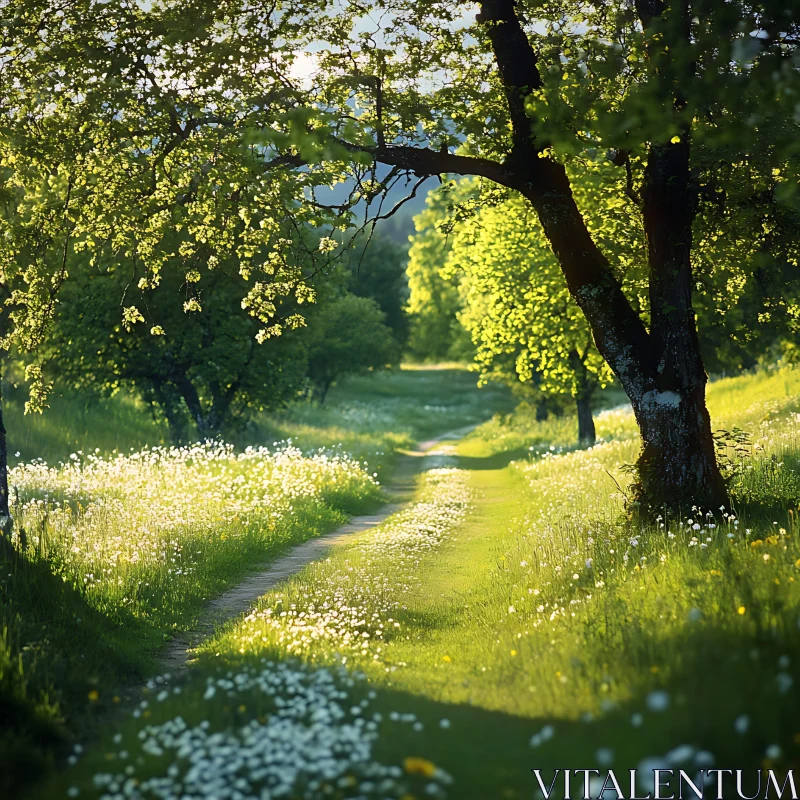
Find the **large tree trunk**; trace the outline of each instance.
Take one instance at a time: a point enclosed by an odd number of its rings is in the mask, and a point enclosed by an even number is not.
[[[536,141],[526,99],[543,86],[536,53],[518,16],[516,0],[481,0],[478,18],[491,44],[507,103],[512,145],[502,162],[380,142],[371,152],[378,161],[426,176],[450,173],[482,176],[518,192],[532,203],[564,275],[571,294],[586,316],[597,347],[631,400],[643,439],[638,496],[648,511],[664,506],[675,510],[696,504],[711,508],[727,502],[725,487],[714,457],[714,444],[705,401],[705,375],[696,334],[691,299],[691,225],[696,210],[689,179],[688,130],[677,145],[654,145],[643,206],[650,258],[651,331],[628,300],[611,265],[594,240],[576,204],[566,169],[546,153],[547,143]],[[685,6],[671,18],[664,0],[640,0],[635,5],[644,29],[649,31],[659,15],[660,35],[647,40],[658,46],[652,52],[652,62],[673,58],[673,48],[663,46],[665,34],[687,46],[690,15]],[[681,114],[680,86],[667,77],[657,85],[667,109],[670,104]],[[691,77],[693,65],[685,64],[685,76]]]
[[[705,376],[691,303],[691,221],[694,212],[691,197],[677,197],[675,170],[677,166],[671,153],[667,163],[651,171],[643,204],[650,260],[651,328],[650,332],[628,302],[607,261],[592,240],[572,196],[567,176],[560,164],[540,170],[527,196],[536,210],[566,278],[571,293],[589,321],[596,346],[614,372],[631,401],[644,445],[638,462],[639,480],[635,487],[636,498],[646,510],[687,509],[696,504],[713,509],[728,503],[726,489],[716,462],[710,419],[705,404]],[[688,170],[683,181],[688,187]]]
[[[483,0],[480,19],[485,20],[507,98],[513,132],[512,150],[504,165],[515,172],[514,185],[533,205],[566,279],[568,288],[588,320],[597,348],[609,364],[632,403],[644,443],[639,460],[638,499],[647,512],[662,508],[716,507],[727,502],[725,486],[716,463],[710,420],[705,404],[705,377],[691,303],[691,228],[696,206],[690,182],[688,133],[676,144],[652,146],[643,195],[643,213],[649,250],[651,326],[649,333],[629,302],[605,255],[594,241],[577,206],[565,167],[543,156],[542,147],[535,141],[525,109],[525,96],[542,85],[536,55],[519,21],[513,0]],[[645,29],[664,8],[662,0],[644,0],[640,12]],[[664,85],[666,97],[679,104],[675,86]],[[686,31],[679,28],[670,33],[685,38]],[[666,49],[658,57],[671,57]]]
[[[674,506],[677,500],[684,508],[696,504],[715,509],[728,502],[725,484],[717,464],[710,419],[705,400],[706,375],[702,359],[692,303],[692,275],[691,262],[692,228],[696,204],[695,191],[691,181],[689,137],[683,136],[678,142],[651,146],[642,194],[642,205],[650,271],[651,347],[658,357],[652,389],[631,400],[644,443],[638,462],[641,500],[652,508]]]

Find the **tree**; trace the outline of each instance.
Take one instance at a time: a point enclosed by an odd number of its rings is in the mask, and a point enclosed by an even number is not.
[[[137,264],[141,289],[156,290],[165,266],[199,258],[210,268],[234,256],[246,285],[242,301],[259,326],[259,342],[276,335],[299,319],[282,319],[278,310],[282,297],[310,298],[302,267],[313,257],[302,236],[307,227],[349,225],[335,210],[306,201],[315,186],[333,184],[345,173],[342,167],[332,169],[336,154],[306,129],[311,117],[283,78],[297,58],[293,21],[270,33],[270,63],[213,33],[218,9],[186,15],[186,8],[89,0],[13,0],[6,4],[0,29],[0,204],[0,362],[15,349],[29,355],[30,411],[43,409],[48,388],[35,354],[47,336],[61,288],[86,263]],[[10,529],[7,477],[7,444],[0,403],[0,522],[6,534]],[[138,307],[121,305],[118,318],[130,322],[143,315]],[[176,230],[183,234],[179,254],[173,250]],[[237,66],[231,73],[217,67],[213,60]],[[214,37],[214,56],[208,60],[207,38]],[[302,148],[288,155],[276,152],[276,147]],[[83,251],[92,255],[88,263],[75,259]],[[318,254],[331,252],[323,241]]]
[[[706,381],[693,309],[692,234],[700,187],[720,170],[693,159],[693,143],[737,145],[740,160],[757,151],[762,164],[785,173],[789,186],[796,184],[797,125],[792,115],[798,75],[789,56],[796,51],[798,27],[790,9],[779,3],[685,2],[679,5],[652,0],[629,4],[538,5],[507,0],[485,0],[473,26],[464,23],[451,3],[380,3],[385,26],[367,36],[368,21],[353,10],[339,28],[318,26],[315,35],[328,38],[319,91],[332,101],[337,87],[349,80],[354,89],[346,98],[363,109],[361,122],[371,130],[373,145],[344,145],[419,176],[450,173],[479,176],[516,191],[532,204],[562,270],[570,292],[588,320],[596,345],[631,400],[644,443],[638,462],[640,500],[651,508],[699,503],[715,507],[728,499],[715,458],[710,420],[705,404]],[[592,235],[577,203],[564,162],[573,158],[603,159],[608,151],[619,169],[631,174],[628,188],[640,201],[648,251],[649,325],[626,296],[609,258]],[[738,120],[735,136],[729,131],[730,119]]]
[[[309,316],[309,324],[303,338],[308,351],[308,376],[312,383],[314,395],[319,402],[323,403],[331,386],[339,379],[348,375],[358,375],[395,363],[399,356],[399,346],[385,322],[385,316],[374,299],[345,294],[322,302]]]
[[[282,229],[293,208],[308,216],[326,214],[313,189],[356,174],[354,202],[377,197],[404,176],[471,175],[519,193],[535,211],[575,301],[585,315],[597,347],[630,398],[642,436],[638,493],[646,508],[726,503],[726,490],[715,457],[692,294],[703,284],[701,265],[691,259],[698,206],[714,196],[732,214],[741,210],[720,184],[741,185],[752,197],[764,195],[753,174],[769,183],[766,204],[773,209],[791,202],[797,183],[798,24],[794,8],[776,0],[708,0],[565,3],[484,0],[474,21],[450,0],[381,0],[366,7],[315,0],[280,4],[262,13],[242,0],[199,0],[132,6],[85,1],[66,38],[72,48],[66,74],[92,75],[83,97],[101,122],[91,136],[112,142],[118,168],[104,171],[88,205],[109,231],[117,218],[157,221],[143,227],[150,250],[175,219],[154,209],[177,205],[209,239],[231,219],[252,220],[240,207],[267,197],[274,214],[254,217]],[[623,176],[608,188],[610,198],[620,182],[640,206],[647,244],[647,312],[637,307],[625,293],[615,265],[586,222],[566,165],[608,162]],[[52,18],[30,3],[31,57],[22,62],[26,71],[55,63],[52,43],[42,44],[37,25]],[[89,51],[79,40],[95,7],[106,17]],[[59,75],[31,90],[28,99],[58,94]],[[144,194],[155,174],[158,192]],[[301,52],[314,68],[300,69]],[[23,130],[39,142],[39,131]]]
[[[52,336],[48,343],[49,361],[60,382],[82,391],[112,393],[126,383],[162,410],[176,444],[187,440],[189,420],[201,439],[213,438],[256,411],[275,408],[300,395],[305,383],[306,351],[295,333],[259,344],[255,338],[260,324],[242,309],[243,279],[231,265],[220,265],[212,271],[190,270],[184,275],[171,268],[155,292],[129,286],[133,270],[121,269],[111,271],[87,270],[63,288]],[[142,310],[141,319],[128,321],[127,330],[118,313],[122,296]],[[183,296],[182,306],[174,299]]]
[[[474,350],[457,318],[462,303],[455,277],[445,277],[443,270],[451,253],[453,240],[452,232],[456,214],[462,202],[469,199],[469,187],[451,182],[443,185],[442,190],[429,193],[424,210],[413,219],[417,234],[412,238],[407,269],[409,290],[408,311],[410,318],[410,351],[417,359],[435,361],[454,359],[473,358]]]
[[[380,227],[372,231],[359,234],[343,254],[343,267],[348,272],[347,289],[354,295],[374,299],[385,316],[385,322],[399,346],[405,345],[409,332],[407,315],[405,309],[408,293],[406,269],[407,263],[407,249],[380,232]]]
[[[446,274],[462,274],[460,289],[464,306],[458,315],[460,321],[471,334],[476,347],[475,359],[484,381],[492,378],[532,385],[542,399],[566,395],[574,399],[578,423],[578,439],[581,444],[594,445],[596,438],[591,402],[596,389],[609,383],[613,377],[607,365],[595,348],[587,322],[567,290],[563,278],[530,207],[517,198],[484,207],[454,233],[454,242],[445,267]]]

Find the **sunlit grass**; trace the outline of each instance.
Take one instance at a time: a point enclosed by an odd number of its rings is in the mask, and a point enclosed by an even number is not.
[[[404,371],[360,378],[334,388],[325,407],[299,403],[285,411],[261,417],[234,436],[237,446],[207,445],[172,449],[163,445],[166,431],[141,404],[123,395],[87,404],[76,398],[55,397],[47,414],[23,417],[13,401],[6,409],[14,467],[10,476],[15,498],[15,545],[25,557],[0,569],[0,668],[0,706],[7,721],[0,735],[3,792],[20,777],[32,778],[53,756],[52,746],[115,703],[121,686],[146,674],[167,637],[192,627],[208,600],[295,543],[333,528],[350,514],[374,508],[380,497],[379,477],[384,478],[397,449],[448,427],[481,422],[505,401],[503,392],[478,393],[473,377],[463,369]]]
[[[800,544],[796,519],[800,488],[797,477],[799,373],[785,370],[739,378],[710,386],[709,400],[716,428],[746,427],[752,437],[746,447],[729,451],[734,508],[695,511],[683,519],[665,519],[653,527],[626,520],[623,493],[626,477],[619,465],[635,460],[637,445],[629,412],[611,411],[597,425],[617,435],[589,450],[537,448],[510,465],[485,431],[497,429],[497,420],[464,442],[453,480],[429,479],[411,510],[266,596],[252,616],[224,630],[202,650],[195,680],[253,668],[263,658],[289,662],[295,670],[344,667],[364,676],[376,695],[369,705],[390,718],[378,726],[370,757],[381,764],[402,765],[407,757],[421,756],[454,776],[450,798],[530,797],[535,788],[530,768],[663,766],[696,771],[701,766],[788,768],[798,757],[796,662],[800,655]],[[95,753],[70,775],[77,782],[87,781],[100,757]],[[237,727],[245,722],[228,712],[213,725]],[[180,703],[167,698],[158,713],[169,720]],[[159,763],[145,758],[142,775],[159,774]],[[544,440],[547,422],[537,432],[527,420],[520,427]],[[468,502],[469,515],[443,511]],[[513,448],[534,444],[514,434]],[[342,788],[329,796],[355,797]],[[131,720],[126,736],[139,729]],[[229,695],[219,702],[231,709]]]

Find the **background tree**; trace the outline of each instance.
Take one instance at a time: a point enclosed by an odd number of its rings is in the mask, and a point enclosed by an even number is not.
[[[457,317],[471,335],[476,347],[475,361],[484,380],[499,378],[507,383],[522,382],[534,387],[537,395],[544,399],[562,396],[573,398],[578,422],[578,439],[581,444],[594,445],[596,438],[591,402],[596,389],[613,381],[613,375],[595,347],[585,318],[569,294],[557,265],[529,206],[516,198],[482,208],[454,237],[454,243],[445,268],[445,274],[463,274],[460,287],[464,306]]]
[[[405,307],[408,296],[407,262],[408,256],[407,248],[382,233],[382,222],[379,227],[360,233],[342,255],[342,267],[347,273],[346,289],[356,296],[373,298],[385,316],[385,321],[397,343],[402,347],[406,344],[409,334],[409,322]]]
[[[411,240],[407,268],[409,295],[407,308],[410,328],[409,351],[414,358],[424,361],[458,360],[471,359],[475,353],[471,342],[457,318],[461,303],[456,276],[445,277],[444,268],[452,249],[454,224],[460,204],[469,200],[470,188],[454,182],[447,182],[441,190],[428,193],[426,208],[414,218],[416,233]]]
[[[313,254],[301,234],[309,227],[347,227],[349,220],[339,210],[306,201],[315,186],[336,183],[353,158],[339,147],[338,154],[307,129],[311,117],[286,78],[298,56],[296,41],[302,15],[261,30],[271,42],[268,61],[219,36],[217,9],[210,13],[162,4],[126,4],[96,0],[13,0],[5,6],[0,45],[3,74],[0,83],[0,169],[2,214],[0,218],[0,356],[16,350],[29,354],[30,410],[43,408],[47,387],[34,355],[46,337],[61,287],[87,263],[137,264],[141,289],[156,289],[166,266],[201,257],[210,270],[227,258],[235,257],[243,282],[243,301],[258,325],[259,341],[280,334],[286,321],[279,318],[278,306],[283,298],[306,299],[309,293],[301,269]],[[0,522],[8,530],[7,444],[0,406]],[[121,305],[118,319],[131,323],[144,315],[135,305]],[[179,260],[174,249],[176,230],[182,234]],[[88,261],[73,260],[80,251],[92,255]],[[294,169],[305,162],[314,163],[295,175]],[[214,63],[238,64],[232,72]]]
[[[192,424],[199,439],[214,438],[255,412],[275,408],[298,396],[303,389],[306,370],[305,348],[293,334],[259,344],[255,338],[260,325],[241,306],[244,282],[236,269],[220,265],[204,277],[198,269],[183,276],[171,269],[155,291],[131,287],[129,271],[88,271],[64,287],[49,347],[50,365],[59,382],[88,394],[99,391],[111,395],[123,384],[134,388],[146,402],[154,403],[166,417],[175,443],[186,442]],[[142,310],[141,318],[129,320],[126,327],[118,316],[122,296]]]
[[[302,337],[308,353],[308,375],[313,388],[313,395],[320,403],[324,401],[331,386],[339,379],[349,375],[358,375],[396,363],[399,358],[400,348],[390,329],[385,323],[386,316],[374,299],[346,293],[340,296],[327,299],[309,314],[309,324]]]

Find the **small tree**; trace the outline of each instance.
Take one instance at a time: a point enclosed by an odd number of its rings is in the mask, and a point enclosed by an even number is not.
[[[409,336],[408,318],[405,307],[408,295],[408,282],[406,270],[408,260],[407,249],[380,232],[379,227],[369,233],[360,233],[343,254],[343,268],[347,274],[346,287],[353,295],[374,299],[385,316],[385,322],[398,344],[404,346]]]
[[[399,357],[399,346],[385,322],[385,316],[375,300],[348,294],[323,301],[309,315],[308,329],[303,332],[303,339],[308,352],[308,376],[313,386],[313,395],[320,403],[324,402],[330,388],[339,379],[345,376],[363,374],[395,363]]]
[[[439,220],[438,225],[453,225],[452,246],[440,271],[445,278],[458,279],[462,307],[456,316],[471,335],[476,348],[475,360],[483,380],[498,379],[508,383],[521,382],[531,387],[540,401],[566,396],[574,399],[580,444],[594,445],[596,438],[591,402],[596,389],[613,381],[613,374],[595,347],[585,318],[571,296],[533,211],[520,198],[496,192],[481,196],[480,185],[469,180],[458,191],[468,201],[461,206],[461,224],[454,222],[458,209],[451,207],[450,220]],[[631,258],[635,254],[637,234],[631,228],[631,214],[622,206],[615,211],[606,207],[590,221],[622,238]],[[585,178],[578,184],[585,188],[589,183]]]
[[[87,271],[64,288],[48,353],[60,381],[82,391],[112,393],[125,384],[133,387],[146,401],[154,403],[166,416],[174,442],[185,441],[190,421],[201,439],[212,438],[256,411],[278,407],[301,393],[306,371],[305,348],[294,333],[259,344],[255,339],[260,324],[242,309],[243,281],[235,270],[220,265],[212,271],[189,270],[182,276],[174,269],[167,272],[157,290],[131,288],[129,270]],[[118,314],[122,296],[142,311],[124,325]]]
[[[460,202],[470,197],[469,185],[449,182],[445,191],[430,192],[426,200],[426,208],[414,218],[416,233],[411,240],[407,271],[408,275],[409,297],[407,308],[410,320],[410,335],[409,348],[413,356],[421,360],[470,359],[474,356],[474,349],[457,319],[457,314],[461,307],[457,278],[453,276],[446,277],[442,269],[449,257],[453,243],[454,214]]]

